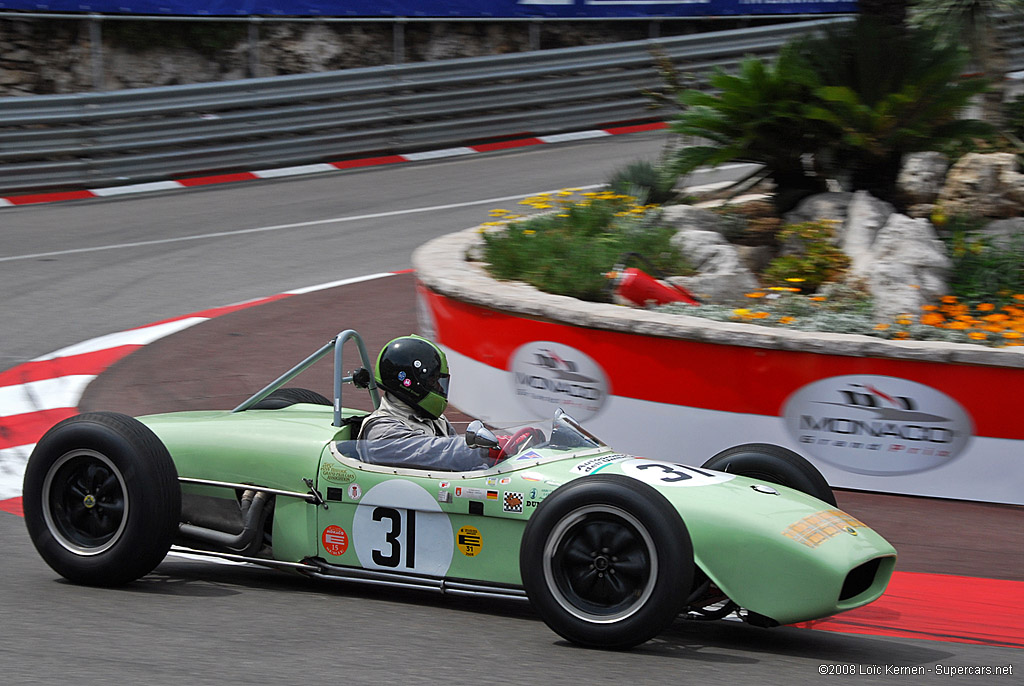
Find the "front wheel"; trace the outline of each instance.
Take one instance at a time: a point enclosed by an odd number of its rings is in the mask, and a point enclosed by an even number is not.
[[[74,416],[55,425],[38,441],[26,468],[23,492],[24,518],[34,546],[52,569],[73,582],[89,585],[114,586],[128,583],[152,571],[166,555],[177,531],[182,501],[175,466],[165,446],[148,427],[127,415],[99,412]]]
[[[533,607],[552,630],[570,641],[588,647],[623,649],[638,645],[661,633],[683,609],[692,583],[694,566],[691,540],[680,516],[664,497],[649,485],[619,475],[598,475],[580,478],[562,487],[542,502],[526,526],[520,553],[520,568],[524,586]]]
[[[792,488],[810,495],[835,507],[837,502],[830,486],[818,470],[807,460],[792,450],[771,444],[753,443],[733,447],[720,452],[701,466],[705,468],[762,480]]]

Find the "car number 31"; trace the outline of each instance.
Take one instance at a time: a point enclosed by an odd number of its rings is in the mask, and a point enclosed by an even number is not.
[[[450,520],[430,493],[414,483],[403,481],[387,481],[376,485],[363,495],[355,512],[353,522],[353,546],[362,565],[367,568],[408,571],[431,575],[444,575],[449,569],[454,551],[454,542]]]

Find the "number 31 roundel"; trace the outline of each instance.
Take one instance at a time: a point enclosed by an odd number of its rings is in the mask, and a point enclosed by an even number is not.
[[[733,479],[735,475],[687,466],[679,464],[643,459],[634,459],[618,463],[624,474],[652,485],[677,487],[702,486],[729,481]]]
[[[452,527],[449,519],[429,492],[414,483],[396,480],[379,483],[363,495],[355,511],[353,523],[352,544],[363,568],[406,571],[441,576],[447,572],[452,560],[454,549]]]

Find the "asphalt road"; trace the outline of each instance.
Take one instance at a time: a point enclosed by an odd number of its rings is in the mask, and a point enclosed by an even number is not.
[[[19,518],[0,511],[0,633],[0,684],[296,684],[308,682],[481,684],[506,682],[700,684],[921,683],[1014,684],[1014,677],[948,678],[934,672],[936,664],[1013,665],[1018,675],[1024,664],[1017,649],[838,634],[789,628],[764,630],[729,622],[702,624],[681,621],[659,638],[627,654],[575,649],[550,632],[527,607],[315,582],[272,571],[170,558],[149,576],[120,590],[79,588],[61,580],[35,555]],[[479,223],[490,209],[513,204],[494,199],[601,182],[615,166],[658,152],[661,136],[635,135],[499,154],[309,178],[245,184],[121,199],[0,210],[0,370],[87,338],[198,310],[352,276],[409,268],[412,249],[434,236]],[[838,663],[859,668],[894,664],[930,668],[923,677],[853,674],[820,676],[821,665]]]

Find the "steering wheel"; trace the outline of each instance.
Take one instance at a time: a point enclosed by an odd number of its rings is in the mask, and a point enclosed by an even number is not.
[[[543,431],[534,427],[527,427],[516,431],[501,448],[494,462],[499,462],[522,451],[532,445],[543,442],[545,438]]]

